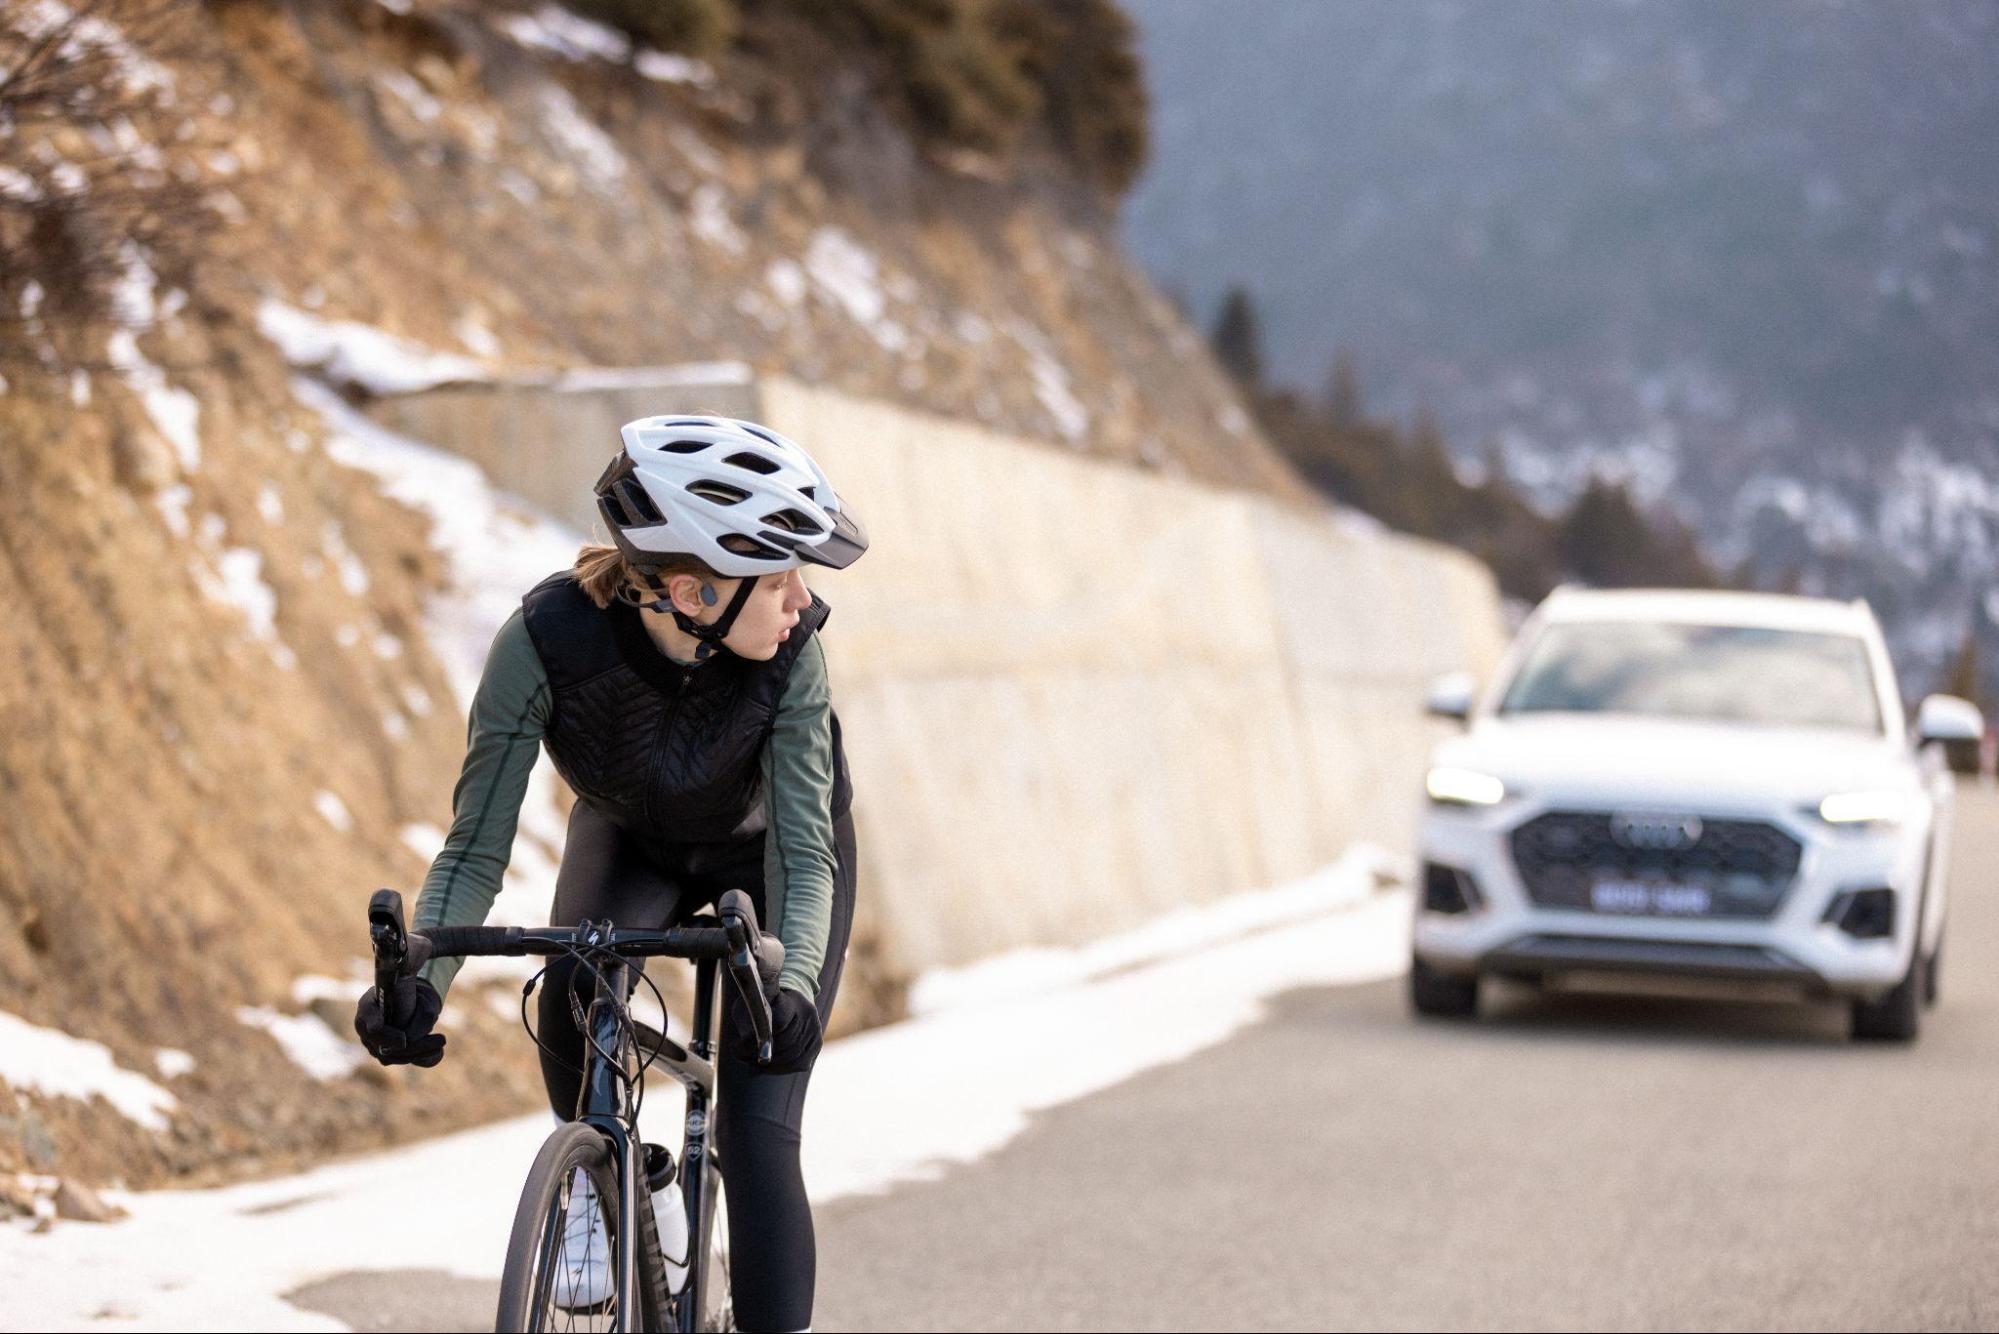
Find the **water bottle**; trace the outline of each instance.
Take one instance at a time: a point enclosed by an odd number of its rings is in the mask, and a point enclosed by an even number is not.
[[[670,1291],[678,1295],[686,1286],[691,1260],[686,1208],[677,1176],[677,1165],[670,1151],[660,1145],[644,1145],[646,1173],[660,1246]]]

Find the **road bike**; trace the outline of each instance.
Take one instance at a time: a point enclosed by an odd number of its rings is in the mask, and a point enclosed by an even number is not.
[[[713,1136],[721,976],[726,974],[747,1005],[761,1064],[771,1059],[769,994],[782,964],[782,945],[760,931],[748,895],[737,889],[722,895],[714,915],[664,930],[628,930],[586,921],[573,928],[437,927],[416,934],[406,931],[400,894],[384,888],[371,897],[369,912],[378,995],[394,996],[394,982],[435,957],[518,956],[571,957],[594,993],[586,1007],[574,990],[570,999],[587,1042],[577,1115],[550,1134],[530,1169],[516,1212],[502,1276],[497,1330],[724,1331],[735,1329],[729,1282],[726,1205]],[[631,961],[649,957],[682,957],[696,963],[692,1032],[685,1046],[631,1015],[627,998],[634,979],[645,980]],[[662,1067],[686,1088],[683,1144],[676,1162],[662,1146],[643,1144],[637,1123],[647,1071]],[[577,1190],[587,1191],[579,1216],[608,1232],[611,1281],[602,1300],[580,1305],[577,1288],[590,1232],[567,1226]],[[685,1210],[688,1253],[671,1268],[661,1248],[651,1194],[677,1178]]]

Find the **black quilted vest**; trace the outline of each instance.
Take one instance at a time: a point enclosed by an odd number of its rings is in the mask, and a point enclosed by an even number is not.
[[[642,625],[640,612],[619,602],[600,610],[566,571],[544,580],[523,598],[524,620],[549,679],[553,708],[542,740],[555,766],[576,793],[626,831],[653,846],[735,842],[761,836],[766,824],[761,761],[793,663],[831,611],[816,595],[772,660],[754,663],[723,651],[698,667],[681,667],[660,651]],[[836,717],[833,723],[835,778],[832,813],[837,819],[851,805],[851,788]]]

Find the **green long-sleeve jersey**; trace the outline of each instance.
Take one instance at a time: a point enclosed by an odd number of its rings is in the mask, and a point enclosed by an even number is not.
[[[483,923],[498,892],[510,858],[520,808],[549,716],[552,689],[521,612],[517,610],[496,634],[469,714],[467,751],[453,797],[453,820],[444,846],[433,861],[416,906],[412,929]],[[831,810],[835,768],[831,700],[822,648],[816,636],[801,649],[788,678],[762,762],[766,809],[764,856],[766,928],[777,933],[787,952],[780,984],[814,1000],[830,929],[836,858]],[[461,960],[437,959],[423,971],[440,993],[447,992]]]

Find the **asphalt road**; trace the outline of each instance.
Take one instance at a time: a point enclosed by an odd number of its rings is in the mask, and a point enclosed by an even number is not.
[[[820,1207],[818,1330],[983,1329],[1990,1328],[1999,1323],[1999,893],[1999,798],[1962,793],[1942,1001],[1914,1047],[1850,1045],[1841,1008],[1497,992],[1474,1025],[1418,1023],[1407,1015],[1400,982],[1296,993],[1233,1042],[1046,1114],[1002,1152],[939,1181]],[[478,1328],[492,1310],[491,1285],[380,1274],[331,1280],[294,1299],[367,1328]],[[414,1309],[412,1281],[452,1308]],[[1088,1041],[1088,1034],[1021,1033],[1021,1041]]]

